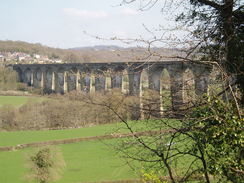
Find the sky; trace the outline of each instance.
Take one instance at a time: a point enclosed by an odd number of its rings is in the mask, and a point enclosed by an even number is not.
[[[110,45],[127,46],[120,41],[112,41],[109,39],[114,37],[123,39],[132,38],[139,38],[150,39],[153,35],[149,32],[158,29],[159,24],[160,25],[166,26],[174,23],[168,17],[163,15],[160,10],[160,4],[147,11],[140,11],[140,5],[137,3],[119,6],[122,0],[1,0],[0,13],[0,40],[15,40],[24,41],[32,43],[40,43],[47,46],[61,48],[68,48],[101,45]],[[95,38],[97,37],[102,38],[102,39]]]

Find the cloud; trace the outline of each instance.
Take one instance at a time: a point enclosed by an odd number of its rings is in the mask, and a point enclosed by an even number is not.
[[[65,8],[64,11],[65,14],[70,16],[77,17],[85,19],[100,19],[108,17],[108,15],[105,11],[99,10],[101,11],[95,11],[81,10],[74,8]]]
[[[130,8],[126,8],[122,10],[121,13],[121,14],[126,15],[130,15],[128,16],[135,15],[139,14],[140,13],[136,10]]]

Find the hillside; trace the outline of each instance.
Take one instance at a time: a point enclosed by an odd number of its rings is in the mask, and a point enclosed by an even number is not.
[[[145,48],[141,48],[135,47],[124,48],[112,45],[108,46],[100,45],[92,47],[82,47],[66,49],[53,48],[39,44],[39,43],[35,44],[19,41],[0,41],[0,52],[21,52],[31,54],[36,54],[45,55],[51,58],[57,58],[62,60],[65,62],[129,62],[133,61],[166,60],[174,60],[176,59],[171,57],[182,55],[182,53],[178,50],[174,49],[158,48],[154,48],[149,51]]]

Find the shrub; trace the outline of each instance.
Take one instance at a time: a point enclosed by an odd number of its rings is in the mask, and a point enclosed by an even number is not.
[[[39,151],[33,154],[35,155],[30,156],[29,160],[30,172],[28,172],[27,180],[35,180],[39,182],[40,183],[47,183],[51,181],[58,180],[61,176],[61,174],[65,166],[65,163],[62,156],[61,152],[56,149],[45,147],[45,148],[38,150]]]

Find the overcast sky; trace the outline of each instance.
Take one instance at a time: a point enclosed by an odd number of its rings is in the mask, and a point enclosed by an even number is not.
[[[101,45],[110,44],[123,46],[122,43],[100,40],[83,33],[85,31],[91,35],[107,38],[113,37],[126,38],[137,38],[141,36],[144,38],[148,38],[151,36],[149,32],[144,29],[143,24],[145,24],[150,30],[157,29],[159,24],[165,25],[172,24],[168,20],[169,17],[163,16],[160,10],[160,4],[147,11],[139,11],[139,4],[134,4],[119,6],[121,0],[1,0],[0,13],[0,40],[19,40],[34,43],[40,43],[49,46],[63,48],[67,48],[85,46]]]

